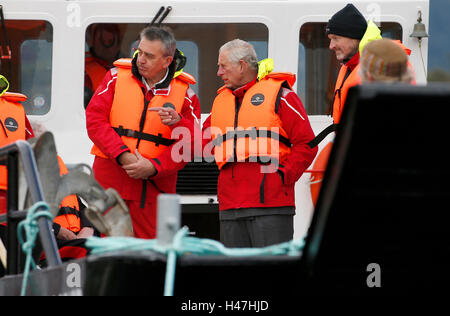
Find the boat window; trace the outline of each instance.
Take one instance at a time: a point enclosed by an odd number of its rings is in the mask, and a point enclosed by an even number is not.
[[[187,62],[184,71],[193,75],[197,79],[197,84],[192,86],[200,101],[202,113],[209,113],[217,90],[224,84],[217,75],[217,61],[219,48],[228,41],[238,38],[248,41],[253,44],[259,59],[267,58],[268,50],[268,29],[264,24],[254,23],[210,23],[176,24],[167,24],[173,31],[177,40],[177,46],[187,58]],[[146,24],[108,24],[99,23],[88,26],[86,33],[86,43],[85,94],[85,106],[87,105],[97,85],[94,83],[101,81],[107,69],[111,67],[114,60],[120,57],[131,57],[133,52],[137,45],[138,34],[144,28]],[[96,70],[99,74],[100,79],[95,77]],[[112,34],[118,34],[117,38]]]
[[[24,104],[27,115],[44,115],[50,110],[51,98],[52,51],[53,39],[53,30],[52,26],[49,22],[40,20],[5,20],[5,29],[2,33],[1,52],[2,56],[1,61],[1,74],[5,76],[10,82],[10,86],[9,91],[23,93],[29,98]],[[9,42],[10,48],[10,54],[7,48],[7,42]]]
[[[330,105],[333,97],[334,87],[339,69],[339,66],[334,54],[329,49],[329,40],[325,31],[327,23],[320,23],[315,22],[302,25],[299,38],[299,59],[297,77],[297,92],[301,99],[309,115],[329,115],[331,109]],[[382,22],[380,28],[384,37],[401,40],[402,36],[402,29],[400,24],[393,22]]]

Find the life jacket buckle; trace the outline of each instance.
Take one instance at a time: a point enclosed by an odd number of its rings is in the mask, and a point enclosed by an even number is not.
[[[155,141],[155,146],[158,147],[159,147],[160,143],[161,145],[161,140],[163,135],[160,133],[158,133],[158,137]]]
[[[127,128],[125,136],[134,138],[138,138],[136,136],[136,131],[128,129]]]

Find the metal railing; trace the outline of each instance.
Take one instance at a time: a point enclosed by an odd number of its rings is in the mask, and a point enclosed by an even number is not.
[[[31,203],[35,204],[40,201],[44,201],[44,196],[33,151],[31,146],[27,141],[20,140],[8,145],[0,148],[0,161],[6,162],[8,172],[7,203],[7,212],[6,216],[7,226],[7,265],[6,274],[17,274],[22,272],[23,261],[19,245],[17,234],[17,227],[20,221],[26,217],[27,210],[18,210],[19,206],[19,157],[22,162],[23,170],[30,195]],[[58,265],[62,263],[58,250],[55,237],[52,230],[52,221],[44,216],[42,216],[37,219],[40,233],[40,239],[42,247],[45,252],[46,259],[48,267]]]

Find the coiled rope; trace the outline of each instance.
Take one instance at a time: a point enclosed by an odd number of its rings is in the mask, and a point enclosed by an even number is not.
[[[17,231],[19,243],[21,244],[22,251],[26,254],[26,258],[24,271],[23,276],[21,292],[21,296],[25,296],[29,274],[31,268],[36,269],[36,264],[34,261],[32,254],[35,244],[36,239],[39,232],[39,228],[38,226],[37,219],[42,216],[48,217],[51,220],[53,220],[53,216],[50,212],[50,208],[47,203],[41,201],[36,203],[28,210],[26,218],[19,223]],[[22,231],[23,231],[25,235],[25,239],[24,241]]]
[[[260,248],[227,248],[221,243],[217,241],[209,239],[204,239],[193,237],[189,237],[189,228],[183,227],[175,234],[172,244],[166,245],[161,245],[157,239],[148,240],[129,237],[109,237],[105,238],[93,237],[88,238],[85,245],[91,249],[91,254],[101,254],[111,252],[129,251],[138,250],[150,250],[167,255],[167,259],[164,290],[164,296],[173,296],[176,262],[176,257],[187,253],[191,253],[197,255],[215,255],[232,256],[236,257],[241,256],[273,256],[282,255],[295,256],[299,255],[304,246],[304,240],[300,239]]]

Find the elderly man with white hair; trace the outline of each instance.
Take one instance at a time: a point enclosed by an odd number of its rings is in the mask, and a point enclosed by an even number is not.
[[[269,58],[258,63],[256,54],[252,45],[238,38],[223,45],[219,51],[217,75],[222,79],[225,85],[219,89],[213,104],[211,114],[206,120],[203,126],[203,142],[212,144],[212,154],[220,170],[218,185],[218,192],[221,242],[228,247],[261,247],[288,241],[293,238],[293,217],[295,213],[295,183],[312,162],[317,152],[316,148],[312,149],[306,144],[314,138],[307,114],[299,98],[292,88],[296,76],[290,73],[272,72],[273,62]]]

